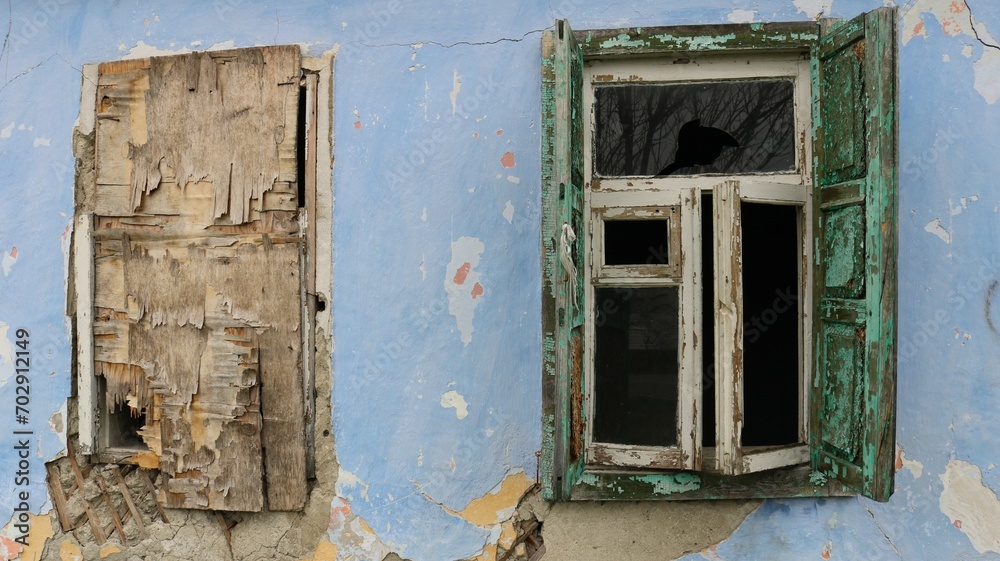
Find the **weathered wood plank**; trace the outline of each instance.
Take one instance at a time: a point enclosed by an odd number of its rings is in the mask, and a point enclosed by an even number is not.
[[[814,22],[770,22],[764,23],[714,25],[707,26],[697,25],[611,29],[576,31],[575,35],[583,50],[585,56],[601,56],[659,54],[667,52],[732,51],[761,49],[808,50],[818,37],[818,24]]]

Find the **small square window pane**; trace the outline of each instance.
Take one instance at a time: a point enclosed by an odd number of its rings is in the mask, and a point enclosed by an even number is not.
[[[670,447],[677,445],[677,421],[679,361],[678,354],[678,287],[638,288],[618,288],[595,288],[595,413],[593,439],[605,443]]]
[[[595,87],[595,122],[594,163],[596,175],[606,177],[642,175],[663,176],[675,175],[757,173],[794,171],[795,164],[794,83],[788,79],[768,79],[666,84],[636,84]]]
[[[604,265],[668,265],[669,243],[669,219],[650,219],[648,220],[609,220],[604,222]]]

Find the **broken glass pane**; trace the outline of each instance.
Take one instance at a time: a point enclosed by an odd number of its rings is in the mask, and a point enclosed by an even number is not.
[[[663,176],[719,173],[726,174],[792,171],[795,167],[794,83],[787,79],[770,79],[667,84],[636,84],[595,87],[595,126],[594,161],[596,175],[607,177],[641,175]]]
[[[646,220],[609,220],[604,222],[605,232],[605,253],[604,257],[605,265],[668,265],[668,255],[669,221],[665,219],[648,219]]]
[[[657,446],[675,446],[677,442],[677,412],[679,367],[678,350],[678,287],[642,288],[595,288],[595,413],[593,439],[597,442]]]

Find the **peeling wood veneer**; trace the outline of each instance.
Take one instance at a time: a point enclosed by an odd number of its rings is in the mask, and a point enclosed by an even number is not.
[[[149,450],[131,457],[141,465],[158,466],[164,475],[159,497],[166,507],[248,511],[301,509],[306,492],[301,269],[304,247],[297,216],[297,139],[300,61],[297,47],[267,47],[108,63],[100,66],[97,99],[95,230],[94,353],[95,374],[106,378],[108,408],[126,404],[146,413],[146,425],[139,433]]]

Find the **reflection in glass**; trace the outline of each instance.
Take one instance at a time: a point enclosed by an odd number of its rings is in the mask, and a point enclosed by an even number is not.
[[[657,446],[675,446],[677,442],[677,412],[679,367],[678,350],[678,287],[642,288],[602,288],[595,288],[595,413],[593,437],[596,442]]]
[[[749,173],[791,171],[795,169],[794,88],[791,79],[771,79],[669,84],[643,84],[602,86],[595,88],[595,129],[594,162],[596,175],[605,177],[639,175],[684,175],[718,173]]]
[[[609,220],[604,222],[605,236],[604,260],[606,265],[659,265],[668,264],[668,243],[669,221],[665,219],[647,219],[645,220]]]

